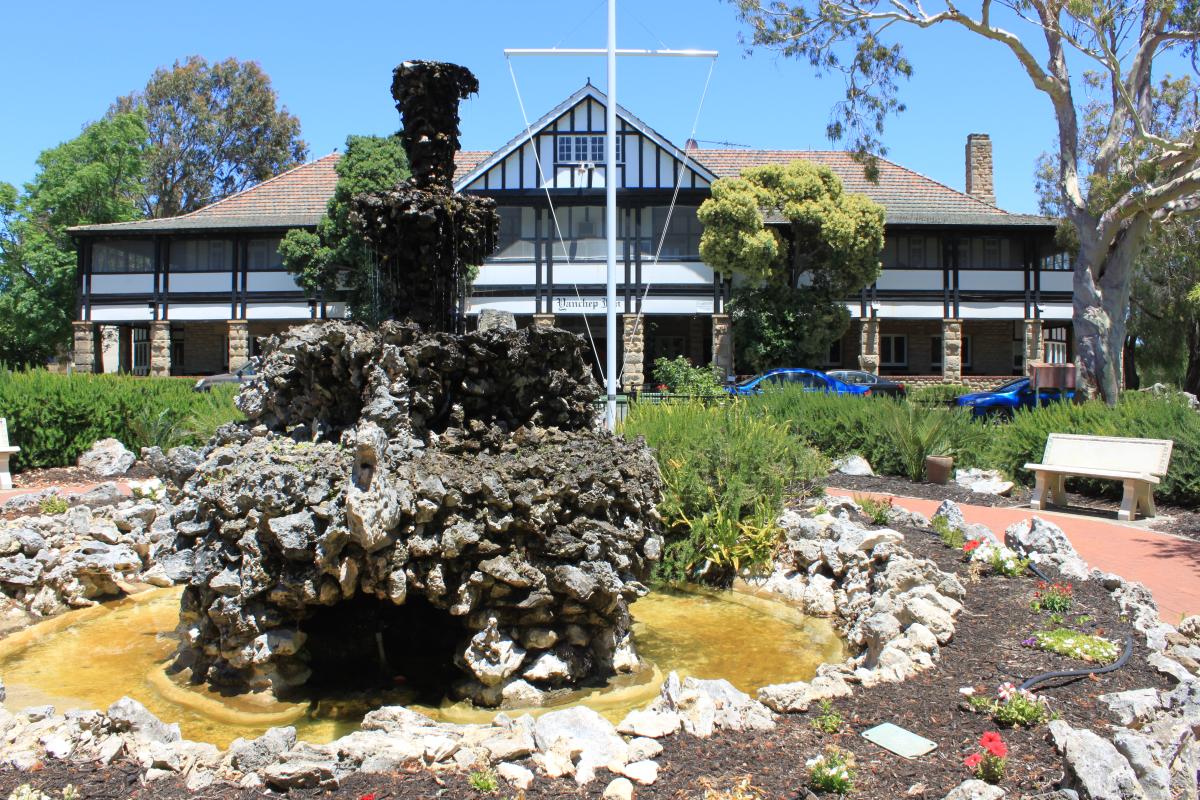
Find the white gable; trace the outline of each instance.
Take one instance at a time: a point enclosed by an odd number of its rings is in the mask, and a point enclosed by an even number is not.
[[[457,191],[572,189],[603,189],[606,179],[603,138],[605,133],[605,95],[589,83],[531,126],[531,133],[523,132],[455,183]],[[707,169],[686,157],[685,153],[618,104],[618,187],[624,189],[675,189],[677,180],[681,189],[706,188],[715,177]]]

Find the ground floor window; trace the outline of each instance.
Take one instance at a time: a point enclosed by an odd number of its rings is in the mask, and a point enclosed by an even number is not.
[[[131,345],[131,359],[130,370],[133,375],[144,376],[149,375],[150,359],[150,332],[148,327],[142,326],[134,326],[130,331]]]
[[[906,367],[908,363],[907,348],[907,336],[902,334],[883,334],[881,338],[881,365],[889,367]]]
[[[1045,328],[1043,336],[1044,340],[1044,358],[1047,363],[1063,364],[1069,362],[1067,331],[1067,326],[1053,326]]]
[[[830,367],[842,366],[842,339],[837,339],[830,343],[822,366]]]

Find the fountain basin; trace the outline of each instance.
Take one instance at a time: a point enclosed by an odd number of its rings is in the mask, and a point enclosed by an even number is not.
[[[294,725],[301,739],[323,744],[353,731],[369,708],[409,703],[413,696],[403,688],[368,694],[313,696],[303,702],[281,703],[266,693],[223,695],[208,687],[189,684],[185,674],[168,676],[167,667],[175,648],[180,589],[161,589],[89,609],[73,611],[0,640],[0,669],[8,694],[6,705],[13,710],[34,705],[54,705],[58,711],[106,707],[123,695],[132,696],[165,722],[179,722],[184,737],[225,747],[236,737],[254,738],[272,726]],[[702,678],[726,678],[742,691],[752,692],[763,685],[810,679],[820,664],[843,659],[842,643],[828,621],[806,616],[790,605],[745,593],[663,588],[636,602],[633,635],[647,667],[629,675],[617,676],[604,685],[557,693],[549,705],[527,709],[506,709],[507,714],[538,713],[583,703],[615,722],[656,695],[664,676],[671,671]],[[497,710],[446,701],[437,706],[411,704],[412,708],[443,722],[489,722]]]

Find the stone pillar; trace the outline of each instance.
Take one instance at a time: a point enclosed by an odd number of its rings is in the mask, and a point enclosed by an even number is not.
[[[171,324],[167,321],[155,321],[150,324],[150,359],[149,372],[150,376],[161,377],[169,376],[171,372]]]
[[[962,320],[956,319],[945,319],[943,323],[943,381],[947,383],[962,383]]]
[[[719,380],[724,384],[730,376],[734,375],[734,347],[732,323],[730,315],[726,314],[712,314],[712,363],[717,368]]]
[[[73,363],[75,371],[80,372],[91,373],[95,371],[95,327],[93,323],[84,321],[77,321],[72,323],[74,344],[73,351]]]
[[[1031,362],[1044,361],[1043,342],[1043,334],[1042,321],[1038,319],[1026,319],[1024,327],[1024,374],[1029,376]]]
[[[227,337],[228,343],[228,368],[231,372],[235,371],[246,364],[250,357],[250,340],[248,326],[248,322],[244,320],[229,320]]]
[[[645,381],[644,368],[644,341],[645,317],[639,320],[637,315],[633,314],[622,315],[623,361],[621,384],[621,389],[626,392],[633,390],[640,391]]]
[[[881,360],[880,349],[881,345],[880,332],[880,323],[878,318],[865,318],[860,321],[860,351],[858,361],[860,370],[878,374]]]
[[[538,327],[555,327],[555,314],[533,314],[533,324]]]

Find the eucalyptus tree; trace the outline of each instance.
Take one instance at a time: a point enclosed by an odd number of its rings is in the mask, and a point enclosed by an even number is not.
[[[1117,398],[1134,263],[1154,222],[1193,213],[1200,205],[1200,140],[1196,126],[1167,135],[1153,131],[1154,69],[1165,61],[1197,73],[1196,44],[1200,37],[1200,0],[981,0],[969,10],[950,0],[933,5],[916,0],[805,0],[801,2],[733,1],[750,27],[752,42],[808,61],[819,74],[840,73],[846,80],[845,98],[833,110],[828,132],[834,139],[849,139],[868,167],[881,151],[886,117],[903,110],[899,83],[913,74],[913,67],[897,38],[902,30],[959,29],[1003,49],[1012,57],[1012,80],[1027,80],[1050,101],[1058,132],[1056,180],[1064,214],[1079,237],[1074,267],[1074,337],[1085,384],[1111,404]],[[1098,121],[1103,134],[1093,152],[1085,152],[1082,116],[1089,84],[1080,65],[1103,76],[1110,95],[1107,116]],[[962,63],[964,76],[971,70],[969,62]]]

